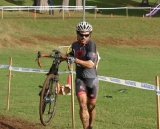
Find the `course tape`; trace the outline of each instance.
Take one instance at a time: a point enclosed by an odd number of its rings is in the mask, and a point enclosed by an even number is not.
[[[45,70],[30,68],[17,67],[13,67],[8,65],[1,65],[0,63],[0,68],[8,68],[9,70],[23,72],[30,72],[43,73],[48,73],[49,71],[50,70]],[[75,72],[73,71],[60,71],[57,73],[62,74],[67,73],[65,74],[71,73],[75,74]]]
[[[6,65],[0,64],[0,68],[9,68],[9,65]]]
[[[120,79],[111,77],[99,76],[98,75],[98,80],[105,81],[107,82],[119,84],[133,87],[142,89],[151,90],[156,90],[157,95],[160,95],[160,90],[157,90],[155,85],[145,83],[139,82],[128,80]],[[8,68],[9,70],[23,72],[31,72],[44,73],[48,73],[48,70],[44,70],[29,68],[18,67],[14,67],[7,65],[1,65],[0,63],[0,68]],[[76,74],[75,71],[60,71],[57,73],[62,74],[67,73],[68,75],[68,73],[72,74]]]
[[[99,76],[98,75],[98,79],[103,81],[112,82],[110,83],[115,83],[123,85],[130,86],[143,89],[150,90],[156,90],[156,87],[154,85],[145,83],[138,82],[129,80],[125,80],[111,77]]]

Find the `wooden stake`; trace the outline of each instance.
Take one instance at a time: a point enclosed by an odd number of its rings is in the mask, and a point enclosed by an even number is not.
[[[74,89],[73,78],[74,80],[73,75],[73,64],[71,64],[71,73],[72,71],[71,76],[71,99],[72,103],[71,101],[72,105],[72,128],[75,129],[75,125],[74,120],[75,120],[74,115]]]
[[[2,14],[1,18],[3,21],[3,6],[2,9]]]
[[[8,82],[8,88],[7,101],[7,105],[6,110],[9,110],[9,106],[10,94],[10,88],[11,80],[11,76],[12,76],[10,68],[12,65],[12,57],[10,57],[10,62],[9,67],[10,65],[9,69]]]
[[[29,6],[28,8],[28,18],[29,16]]]
[[[36,12],[36,8],[34,11],[34,19],[36,20],[37,15]]]
[[[160,129],[160,109],[159,111],[160,107],[160,102],[159,104],[160,100],[159,96],[160,95],[156,94],[156,98],[157,108],[157,129]],[[159,78],[160,77],[156,76],[156,83],[157,89],[155,90],[159,91]]]
[[[94,17],[96,20],[97,10],[98,9],[95,9],[94,14],[95,12]],[[95,6],[96,8],[98,7],[96,6]]]
[[[64,21],[64,9],[62,9],[62,17]]]

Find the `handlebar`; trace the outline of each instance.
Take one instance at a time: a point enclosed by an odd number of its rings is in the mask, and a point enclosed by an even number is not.
[[[50,57],[50,54],[42,54],[41,56],[37,58],[37,60],[39,67],[42,67],[42,65],[40,61],[40,58],[43,57]]]
[[[54,55],[48,54],[42,54],[40,53],[42,52],[38,51],[36,59],[37,62],[39,67],[42,67],[42,65],[40,61],[41,56],[42,57],[46,57],[55,58],[55,60],[60,61],[60,62],[68,59],[67,57],[70,55],[66,56],[61,56],[60,51],[56,50],[52,50],[53,53],[54,51]],[[70,63],[68,63],[68,68],[71,72],[72,71],[72,67]],[[67,62],[68,62],[68,61],[67,60]]]
[[[57,58],[58,59],[61,61],[63,61],[67,59],[67,56],[57,56],[49,54],[41,54],[40,50],[37,54],[36,60],[38,64],[39,67],[42,67],[42,65],[40,61],[40,58],[43,57]]]

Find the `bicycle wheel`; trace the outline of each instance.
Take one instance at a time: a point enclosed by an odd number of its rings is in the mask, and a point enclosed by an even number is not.
[[[47,125],[51,122],[52,119],[55,114],[57,101],[58,97],[58,80],[57,76],[53,74],[49,74],[46,79],[43,85],[43,86],[40,96],[40,100],[39,111],[41,123],[46,126]]]

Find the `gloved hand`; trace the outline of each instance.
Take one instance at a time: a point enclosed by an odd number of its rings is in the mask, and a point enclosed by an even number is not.
[[[69,56],[71,57],[67,57],[67,63],[70,64],[75,63],[76,59],[77,58],[73,57]]]

